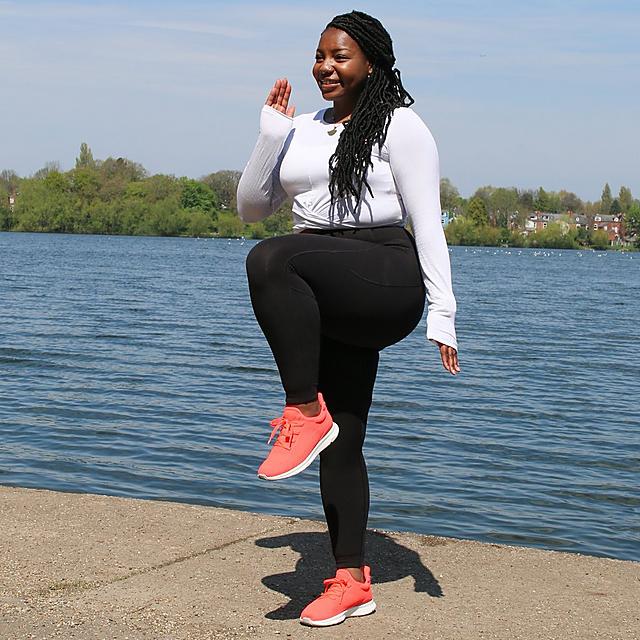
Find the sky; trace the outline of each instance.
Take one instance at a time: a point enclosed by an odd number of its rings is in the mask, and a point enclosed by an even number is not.
[[[11,169],[26,177],[53,160],[65,170],[72,168],[82,142],[88,143],[97,159],[123,156],[140,163],[150,172],[198,177],[222,169],[242,170],[255,143],[261,106],[276,78],[286,76],[293,85],[292,103],[300,114],[331,106],[323,101],[310,73],[320,32],[334,15],[358,8],[379,18],[391,34],[404,85],[417,101],[412,107],[430,127],[438,145],[442,173],[467,197],[482,185],[573,191],[583,199],[597,200],[607,180],[615,194],[623,184],[640,197],[640,0],[494,0],[490,4],[469,0],[337,2],[220,2],[214,1],[61,2],[0,1],[0,169]]]

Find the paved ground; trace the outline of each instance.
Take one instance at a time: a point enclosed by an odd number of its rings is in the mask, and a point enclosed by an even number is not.
[[[415,534],[369,531],[367,542],[378,612],[326,629],[305,628],[296,621],[303,606],[322,590],[322,579],[332,574],[328,540],[323,523],[176,503],[6,487],[0,488],[0,639],[9,640],[63,638],[67,640],[138,640],[332,638],[364,639],[503,640],[636,640],[640,639],[640,563]]]

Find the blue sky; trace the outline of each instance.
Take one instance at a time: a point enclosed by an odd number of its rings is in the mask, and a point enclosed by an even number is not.
[[[144,1],[123,3],[0,1],[0,58],[3,62],[0,89],[0,166],[28,176],[49,161],[59,161],[64,170],[72,167],[82,141],[89,143],[96,157],[124,156],[141,163],[150,171],[196,177],[223,168],[242,169],[256,139],[259,111],[274,78],[287,75],[294,87],[293,101],[299,114],[326,106],[309,74],[320,31],[333,15],[359,8],[380,18],[391,33],[404,84],[416,100],[414,108],[430,127],[438,143],[442,175],[449,177],[466,197],[481,185],[572,190],[584,199],[597,199],[606,180],[616,193],[622,183],[640,197],[640,1],[528,1],[494,0],[491,4],[457,0],[335,3]]]

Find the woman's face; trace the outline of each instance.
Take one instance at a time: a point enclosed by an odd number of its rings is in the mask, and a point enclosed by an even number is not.
[[[325,99],[334,101],[345,99],[355,103],[363,88],[372,66],[355,40],[345,32],[339,29],[330,27],[326,29],[321,36],[316,53],[316,60],[312,70],[313,75]]]

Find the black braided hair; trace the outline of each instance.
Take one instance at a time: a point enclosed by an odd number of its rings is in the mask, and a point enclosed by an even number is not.
[[[351,195],[358,201],[364,184],[373,198],[372,191],[366,179],[367,168],[372,165],[371,152],[374,144],[383,145],[391,119],[391,114],[396,107],[409,106],[414,103],[414,99],[403,87],[399,70],[394,69],[395,59],[391,37],[379,20],[363,12],[353,10],[351,13],[338,15],[331,20],[325,28],[336,28],[345,32],[355,40],[372,66],[372,73],[368,78],[355,106],[350,120],[346,125],[341,135],[335,152],[329,160],[331,202],[336,197],[342,198]]]

